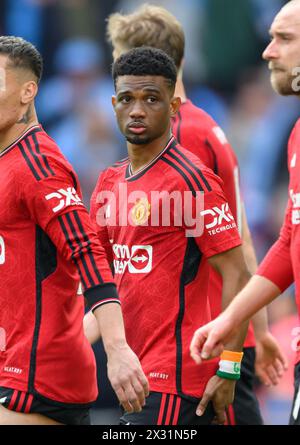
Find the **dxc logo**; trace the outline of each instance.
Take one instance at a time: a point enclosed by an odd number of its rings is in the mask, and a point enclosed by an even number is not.
[[[61,209],[70,205],[83,205],[80,198],[73,187],[68,187],[67,190],[61,189],[60,189],[56,192],[51,193],[45,196],[46,200],[50,200],[55,198],[59,200],[59,204],[57,205],[52,209],[54,213],[55,213],[61,210]]]
[[[228,203],[225,204],[223,204],[221,209],[217,207],[213,207],[212,209],[205,210],[201,212],[202,217],[203,216],[210,215],[213,217],[213,221],[205,226],[207,229],[211,229],[217,225],[221,225],[223,221],[229,222],[234,221],[234,218],[230,212]]]

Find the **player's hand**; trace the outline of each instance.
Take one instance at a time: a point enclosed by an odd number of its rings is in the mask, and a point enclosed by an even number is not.
[[[215,413],[215,417],[212,423],[213,424],[223,425],[226,421],[226,413],[228,409],[229,405],[233,403],[234,397],[235,387],[236,381],[233,380],[223,379],[215,375],[209,380],[207,384],[202,398],[196,410],[196,414],[200,416],[204,414],[208,404],[211,400]]]
[[[137,357],[127,344],[122,345],[122,346],[115,348],[107,354],[108,361],[107,365],[108,369],[108,377],[113,388],[119,400],[125,411],[130,413],[135,412],[140,412],[145,404],[145,399],[149,394],[149,388],[148,381],[143,371],[140,363]]]
[[[268,386],[273,385],[277,385],[284,372],[288,369],[288,362],[285,356],[281,350],[277,341],[270,332],[266,332],[262,337],[257,340],[256,345],[256,353],[255,370],[256,374],[263,383]]]
[[[234,333],[234,329],[235,327],[228,317],[223,313],[214,320],[195,331],[190,346],[190,352],[191,356],[196,363],[199,364],[204,360],[215,358],[220,356],[224,349],[224,345]]]

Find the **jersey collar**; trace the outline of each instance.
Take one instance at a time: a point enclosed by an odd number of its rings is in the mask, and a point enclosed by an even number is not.
[[[34,125],[29,128],[16,140],[3,150],[1,151],[0,156],[1,157],[13,148],[24,138],[30,134],[34,131],[38,130],[41,131],[41,126],[38,124]]]
[[[126,169],[125,178],[128,181],[133,181],[140,178],[142,176],[163,156],[166,152],[167,151],[175,145],[176,145],[176,140],[174,136],[172,135],[170,139],[164,149],[153,159],[147,164],[133,174],[132,172],[131,163],[129,163]]]

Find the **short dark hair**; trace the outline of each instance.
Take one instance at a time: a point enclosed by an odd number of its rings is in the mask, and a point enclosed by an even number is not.
[[[43,66],[43,60],[41,55],[34,45],[27,41],[19,37],[11,36],[0,36],[0,54],[8,55],[9,62],[12,67],[20,68],[29,70],[36,76],[38,84],[40,81],[42,76]]]
[[[112,69],[112,74],[115,86],[116,87],[117,77],[126,75],[145,76],[162,76],[168,81],[171,89],[175,88],[177,73],[176,67],[174,61],[162,50],[150,47],[138,47],[140,48],[135,48],[121,55],[114,63]]]

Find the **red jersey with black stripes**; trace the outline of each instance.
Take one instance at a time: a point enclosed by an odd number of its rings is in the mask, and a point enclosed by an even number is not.
[[[201,161],[223,180],[223,188],[234,217],[238,225],[239,231],[241,233],[242,220],[241,207],[241,201],[239,183],[239,171],[237,158],[223,131],[215,121],[203,110],[197,107],[189,100],[181,104],[180,109],[175,118],[172,118],[173,132],[179,144],[183,146],[201,159]],[[213,318],[217,317],[221,311],[222,285],[222,281],[219,275],[212,268],[209,286],[209,298],[211,302],[211,309]],[[248,334],[245,340],[244,347],[255,347],[255,339],[252,325],[250,322]]]
[[[92,308],[110,301],[118,301],[117,291],[105,255],[82,201],[77,176],[54,142],[37,124],[32,127],[16,141],[0,153],[0,193],[4,200],[0,210],[0,328],[1,332],[0,357],[0,386],[10,388],[57,402],[69,404],[89,404],[97,398],[96,372],[94,354],[83,333],[84,297],[77,295],[79,281],[83,284],[84,295]]]
[[[209,278],[208,258],[240,245],[241,241],[232,215],[222,189],[222,181],[210,170],[203,165],[197,157],[178,145],[173,137],[165,148],[150,164],[133,174],[128,160],[116,164],[101,174],[91,200],[91,216],[96,225],[99,237],[110,261],[114,263],[115,277],[122,305],[127,341],[138,356],[149,381],[151,390],[200,398],[207,381],[215,374],[218,364],[213,360],[198,367],[190,357],[189,346],[194,330],[209,321],[211,317],[207,294]]]

